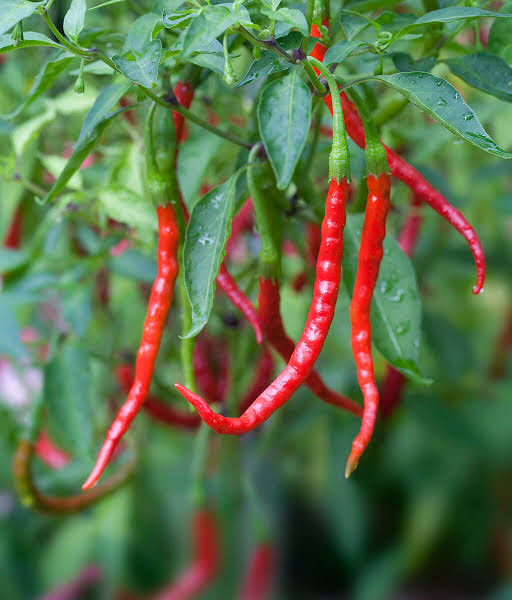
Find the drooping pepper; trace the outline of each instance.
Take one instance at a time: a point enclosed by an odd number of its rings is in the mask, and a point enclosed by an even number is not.
[[[379,393],[376,385],[371,348],[372,342],[370,312],[374,289],[376,285],[383,253],[383,243],[386,232],[386,220],[390,202],[390,179],[385,150],[379,138],[378,132],[364,104],[354,92],[354,98],[358,104],[359,113],[363,118],[366,137],[366,181],[368,189],[368,195],[359,251],[357,271],[350,308],[350,317],[352,326],[351,339],[353,353],[357,368],[358,379],[364,398],[364,409],[360,432],[353,441],[352,450],[347,461],[345,473],[347,478],[354,471],[362,454],[371,439],[376,421],[379,401]]]
[[[178,252],[179,230],[175,209],[180,207],[176,196],[161,204],[162,199],[168,197],[172,191],[165,178],[160,173],[156,161],[153,143],[153,121],[155,106],[153,104],[147,117],[145,130],[146,162],[148,182],[154,201],[157,205],[156,210],[158,221],[157,275],[153,284],[135,366],[135,377],[126,401],[120,409],[108,432],[94,468],[82,488],[87,489],[96,483],[107,465],[118,442],[126,432],[145,400],[148,393],[166,319],[173,297],[175,281],[178,274]]]
[[[472,293],[477,294],[483,290],[486,270],[485,257],[481,243],[475,231],[459,210],[452,206],[444,196],[437,190],[415,169],[401,157],[388,147],[384,145],[391,174],[409,187],[413,193],[419,197],[455,228],[466,239],[474,258],[477,271],[477,280]],[[365,134],[362,122],[355,106],[348,98],[346,94],[342,92],[341,97],[347,133],[361,149],[365,147]],[[331,94],[322,98],[332,113],[332,103]],[[311,37],[320,37],[319,32],[312,26],[311,31]],[[326,48],[318,42],[315,47],[318,52],[322,51],[320,47]],[[329,27],[328,19],[324,24]]]
[[[198,411],[206,423],[217,432],[236,435],[244,433],[260,425],[288,400],[308,376],[322,348],[334,315],[341,274],[340,269],[343,252],[343,233],[346,217],[345,204],[348,190],[349,158],[340,100],[334,103],[335,109],[333,115],[333,143],[329,162],[331,179],[325,207],[325,215],[322,225],[322,240],[318,257],[313,299],[302,335],[287,365],[274,381],[252,404],[239,418],[228,418],[214,412],[202,398],[179,384],[176,385],[177,389]],[[314,58],[309,58],[311,62],[324,72],[333,93],[337,90],[335,80],[327,69]]]
[[[239,600],[264,600],[270,597],[270,590],[275,568],[276,557],[274,548],[269,542],[262,542],[257,545],[252,554],[247,574],[245,575],[243,585],[239,596]]]

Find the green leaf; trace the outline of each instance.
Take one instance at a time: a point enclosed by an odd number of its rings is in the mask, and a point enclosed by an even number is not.
[[[59,155],[41,155],[40,158],[42,165],[53,177],[57,178],[65,166],[67,161],[67,159]],[[83,190],[81,175],[77,170],[69,180],[66,185],[70,190]]]
[[[431,57],[415,61],[412,56],[404,52],[394,52],[390,54],[396,69],[403,72],[412,71],[416,71],[429,72],[436,63],[436,57]]]
[[[99,95],[94,104],[85,117],[79,137],[69,158],[64,168],[44,199],[44,202],[48,202],[57,196],[64,188],[71,177],[80,167],[82,163],[95,146],[101,134],[107,126],[120,111],[112,113],[110,111],[117,103],[130,87],[128,83],[122,84],[113,84],[104,89]]]
[[[16,305],[13,305],[3,293],[0,297],[0,354],[10,357],[17,360],[24,360],[28,358],[29,354],[20,339],[20,331],[15,312]]]
[[[204,8],[200,15],[193,19],[185,35],[183,42],[183,53],[185,57],[200,49],[224,33],[226,29],[238,24],[246,25],[251,23],[250,17],[246,9],[241,5],[235,13],[230,4],[221,4],[217,5],[210,5]]]
[[[373,341],[386,360],[413,380],[425,383],[417,365],[421,323],[421,303],[415,273],[411,262],[391,235],[387,235],[384,241],[384,253],[374,293],[371,312],[372,332]],[[361,213],[348,216],[344,234],[345,248],[343,263],[343,275],[348,288],[353,289],[357,271],[359,246],[364,217]]]
[[[161,20],[159,16],[153,13],[148,13],[140,17],[134,21],[128,30],[123,46],[122,53],[123,55],[130,51],[134,55],[141,55],[145,54],[150,44],[153,40],[156,34],[162,27]]]
[[[85,334],[92,315],[92,286],[80,284],[65,290],[65,294],[61,303],[64,321],[68,324],[75,335],[79,338]]]
[[[484,130],[473,110],[468,106],[459,93],[450,83],[429,73],[419,72],[403,72],[398,74],[377,76],[373,78],[383,82],[405,95],[415,105],[454,134],[460,136],[486,152],[501,158],[512,159],[512,154],[500,148]]]
[[[512,20],[508,20],[496,19],[490,29],[487,50],[490,52],[502,57],[508,64],[512,63]],[[504,4],[501,10],[505,13],[509,13],[512,12],[512,2],[509,1]]]
[[[66,51],[65,47],[47,37],[41,33],[33,32],[24,32],[24,40],[20,40],[15,48],[12,38],[10,34],[6,34],[0,35],[0,53],[5,53],[13,50],[27,47],[42,46],[46,46],[58,48]]]
[[[11,119],[19,115],[48,89],[52,86],[56,79],[64,72],[68,69],[75,56],[66,52],[57,52],[44,63],[36,76],[30,89],[22,104],[10,113],[1,116],[5,119]]]
[[[125,223],[139,230],[156,230],[157,226],[155,212],[149,199],[142,197],[130,190],[115,184],[112,184],[100,190],[99,195],[99,199],[108,216],[122,223]]]
[[[45,112],[31,119],[23,121],[20,125],[15,128],[11,135],[16,156],[19,160],[21,158],[29,143],[38,135],[42,128],[55,119],[56,115],[56,111],[52,104],[48,103]]]
[[[346,58],[357,48],[361,46],[367,46],[368,44],[364,42],[342,40],[338,42],[329,48],[326,53],[324,60],[325,64],[329,65],[333,63],[340,63]]]
[[[162,21],[165,28],[172,29],[180,24],[184,26],[188,20],[189,21],[196,15],[196,11],[193,9],[174,11],[169,14],[168,15],[165,9],[164,9],[162,17]]]
[[[22,265],[27,261],[28,256],[25,250],[18,250],[0,247],[0,272],[3,274],[12,270],[13,270]]]
[[[286,23],[296,28],[305,36],[309,35],[308,25],[304,15],[301,11],[297,9],[281,8],[277,10],[274,10],[262,7],[261,12],[272,20]]]
[[[506,62],[498,56],[485,52],[478,52],[476,53],[456,58],[445,59],[445,63],[449,66],[452,72],[472,86],[508,102],[512,102],[512,70]]]
[[[99,124],[105,119],[118,103],[122,96],[127,93],[131,86],[128,82],[120,84],[112,84],[104,88],[99,94],[90,110],[88,112],[83,121],[77,144],[81,143],[87,138],[91,136]]]
[[[112,57],[113,62],[122,74],[134,83],[147,88],[152,88],[158,83],[158,73],[162,50],[162,44],[160,39],[156,39],[148,45],[144,54],[137,56],[133,60],[117,55]]]
[[[85,15],[87,10],[86,1],[84,0],[72,0],[71,4],[69,9],[64,17],[63,26],[64,32],[68,38],[77,43],[79,34],[83,30],[85,21]]]
[[[211,190],[196,203],[191,213],[190,220],[187,228],[183,250],[183,263],[185,282],[188,296],[192,309],[192,323],[191,330],[184,337],[189,338],[198,334],[207,323],[213,304],[215,284],[225,252],[225,246],[230,234],[232,216],[235,208],[236,192],[236,184],[241,172],[237,171],[229,180]]]
[[[450,23],[458,20],[470,18],[492,17],[511,18],[512,14],[499,13],[469,6],[454,6],[428,12],[418,19],[415,22],[412,26],[416,26],[433,23]]]
[[[147,283],[152,284],[157,274],[157,268],[156,261],[145,256],[136,250],[128,249],[120,255],[114,257],[109,256],[107,265],[109,270],[112,272],[128,278]]]
[[[225,59],[222,44],[217,40],[215,39],[210,42],[201,48],[201,52],[194,53],[190,56],[185,59],[192,63],[209,69],[223,76]]]
[[[279,71],[287,70],[291,67],[290,63],[281,59],[272,52],[263,49],[261,59],[253,61],[244,77],[242,79],[235,87],[242,87],[258,79],[263,76],[263,77]]]
[[[190,206],[195,199],[206,172],[213,158],[218,152],[219,148],[222,143],[222,139],[217,136],[206,131],[202,131],[199,135],[190,138],[180,145],[180,150],[178,156],[178,165],[177,174],[179,186],[186,204]]]
[[[307,139],[311,120],[311,94],[307,86],[300,76],[296,68],[289,74],[266,85],[261,94],[257,110],[257,115],[260,134],[273,169],[275,173],[279,189],[284,189],[288,186]]]
[[[57,354],[45,367],[43,394],[44,403],[47,408],[52,432],[56,435],[56,441],[78,456],[90,455],[93,447],[92,440],[92,429],[93,417],[91,399],[91,374],[89,356],[83,349],[71,342],[67,342],[62,345]]]
[[[340,14],[339,20],[348,40],[351,40],[355,37],[370,25],[369,21],[365,18],[354,12],[347,10],[342,10]]]
[[[20,21],[32,15],[37,9],[41,5],[45,4],[46,0],[42,0],[35,2],[24,0],[1,0],[0,5],[0,34],[3,34],[9,30]]]

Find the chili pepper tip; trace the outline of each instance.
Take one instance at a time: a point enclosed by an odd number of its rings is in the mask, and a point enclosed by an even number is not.
[[[352,451],[347,460],[345,470],[345,478],[348,479],[353,472],[357,469],[359,458],[353,455]]]

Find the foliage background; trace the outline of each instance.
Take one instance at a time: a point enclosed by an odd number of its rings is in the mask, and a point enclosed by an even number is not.
[[[500,600],[512,597],[512,435],[512,354],[505,356],[505,374],[498,379],[489,376],[498,337],[511,308],[512,234],[510,165],[457,140],[410,105],[381,129],[385,141],[419,167],[474,224],[486,250],[489,271],[484,294],[472,298],[473,261],[464,241],[428,208],[414,261],[423,300],[421,368],[433,385],[408,384],[400,410],[390,421],[382,422],[358,472],[345,482],[341,466],[359,425],[353,418],[316,402],[305,388],[258,434],[212,442],[215,468],[210,478],[210,490],[221,520],[224,558],[221,575],[203,598],[234,598],[254,541],[254,506],[243,485],[247,474],[256,485],[263,505],[263,519],[278,549],[279,564],[275,598],[352,598],[356,600],[470,598]],[[136,110],[136,127],[118,118],[94,150],[95,164],[82,170],[66,191],[71,204],[52,221],[41,249],[29,266],[5,280],[0,301],[0,350],[4,356],[0,372],[0,578],[5,599],[34,599],[74,577],[86,564],[100,564],[105,575],[89,597],[114,598],[120,589],[149,594],[171,580],[186,563],[190,552],[189,518],[193,435],[155,426],[142,414],[135,424],[140,466],[132,483],[84,514],[63,518],[40,516],[21,506],[12,487],[11,462],[28,405],[43,393],[50,433],[74,458],[63,470],[53,471],[36,461],[34,475],[42,488],[63,493],[77,490],[91,466],[108,418],[106,398],[122,401],[111,372],[124,351],[135,352],[146,305],[138,284],[152,281],[155,220],[145,194],[141,156],[144,106]],[[17,204],[23,206],[25,243],[51,209],[36,202],[31,184],[44,188],[63,167],[62,153],[78,136],[83,118],[105,83],[105,74],[87,74],[85,94],[73,94],[76,71],[70,70],[16,120],[0,120],[1,179],[0,234],[5,233]],[[195,202],[201,182],[215,184],[231,175],[238,154],[232,146],[191,125],[179,162],[179,176],[188,204]],[[330,335],[318,365],[331,386],[358,398],[356,373],[350,350],[347,295],[342,291]],[[0,108],[4,115],[21,104],[48,51],[30,48],[10,53],[0,69]],[[512,148],[512,105],[468,86],[442,66],[440,71],[461,91],[500,147]],[[249,336],[224,327],[232,311],[223,298],[217,298],[209,329],[228,338],[233,362],[232,396],[246,388],[257,351]],[[222,122],[234,114],[250,121],[257,84],[235,93],[218,78],[211,77],[192,109],[203,116],[214,110]],[[288,284],[302,267],[299,257],[286,257],[284,267],[283,314],[290,333],[300,334],[311,295],[311,282],[297,295]],[[170,319],[158,361],[156,389],[179,404],[170,387],[180,376],[177,317]],[[90,13],[87,25],[125,33],[137,15],[129,1]],[[405,187],[394,181],[389,231],[397,234],[409,200]],[[320,198],[327,175],[328,139],[322,139],[311,165]],[[36,345],[18,343],[20,328],[32,327],[49,346],[49,360],[41,360]],[[106,309],[98,301],[94,277],[105,265],[110,273],[111,297]],[[254,295],[254,247],[247,264],[232,267],[243,287]],[[133,242],[128,256],[113,258],[108,250],[126,234]],[[234,65],[242,75],[251,62],[250,52],[242,47]],[[24,21],[25,29],[45,31],[36,15]],[[68,3],[56,2],[53,17],[60,24]],[[129,225],[129,231],[108,228],[107,216]],[[374,100],[380,105],[395,93],[381,88]],[[289,224],[300,241],[299,221]],[[385,361],[377,359],[378,376],[384,373]],[[352,145],[355,168],[362,157]],[[4,267],[12,267],[12,257],[4,256]]]

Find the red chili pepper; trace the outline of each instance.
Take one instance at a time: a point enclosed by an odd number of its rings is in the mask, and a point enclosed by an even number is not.
[[[322,225],[322,241],[319,253],[313,299],[303,333],[287,365],[274,381],[252,404],[239,418],[231,418],[216,414],[200,396],[194,393],[177,383],[176,388],[198,411],[205,422],[218,433],[235,435],[245,433],[260,425],[272,415],[274,411],[288,401],[293,394],[307,378],[322,348],[334,315],[340,280],[340,268],[343,251],[343,231],[346,218],[345,205],[348,188],[347,180],[333,178],[330,183],[325,209],[325,215]]]
[[[406,377],[399,371],[390,365],[388,365],[381,387],[380,402],[380,410],[381,416],[385,419],[389,419],[400,402],[403,389],[406,382]],[[414,195],[411,204],[411,213],[407,218],[398,238],[398,242],[403,251],[410,257],[413,252],[419,235],[422,222],[422,217],[418,212],[421,201],[418,197]]]
[[[251,302],[238,286],[236,282],[229,272],[226,266],[222,262],[217,280],[219,287],[226,295],[230,301],[245,317],[253,328],[257,343],[261,344],[263,340],[263,335],[260,323],[255,310]]]
[[[459,210],[452,206],[444,196],[430,185],[428,181],[415,169],[391,149],[385,146],[389,167],[392,175],[403,182],[418,196],[446,220],[466,239],[474,258],[477,271],[477,280],[472,293],[477,294],[483,290],[486,269],[484,252],[479,239],[475,231]],[[340,93],[347,132],[356,144],[363,148],[365,147],[365,138],[363,125],[355,107],[344,92]],[[322,98],[332,113],[332,101],[330,95]],[[315,37],[319,37],[319,33],[314,33],[313,26],[310,34]]]
[[[274,369],[274,362],[272,354],[266,345],[263,347],[259,357],[256,369],[251,384],[244,397],[241,401],[239,407],[240,412],[243,413],[252,403],[268,386],[272,381],[272,377]]]
[[[132,110],[128,110],[121,113],[123,118],[125,119],[130,126],[136,126],[136,119]],[[123,96],[120,100],[119,103],[121,107],[125,107],[130,105],[131,103],[127,97]]]
[[[280,291],[278,282],[274,280],[259,278],[258,315],[262,324],[265,337],[280,355],[284,361],[288,362],[295,348],[293,340],[287,335],[282,320],[280,308]],[[321,377],[316,370],[311,370],[304,383],[312,391],[322,400],[334,406],[347,410],[357,416],[363,416],[362,408],[350,399],[327,387]]]
[[[45,431],[41,431],[37,440],[34,445],[34,451],[38,458],[42,461],[49,467],[53,469],[61,469],[69,463],[70,457],[68,453],[57,446],[51,439]]]
[[[15,211],[12,217],[11,222],[5,236],[3,245],[7,248],[15,249],[19,248],[21,239],[22,226],[22,222],[23,216],[21,206],[18,206]]]
[[[263,600],[270,597],[270,590],[274,573],[276,559],[274,549],[269,543],[261,543],[254,550],[249,567],[239,598],[239,600]]]
[[[196,512],[193,517],[194,558],[192,563],[169,588],[158,594],[155,600],[187,600],[195,597],[203,591],[214,578],[218,570],[220,547],[215,517],[209,509],[201,509]]]
[[[178,81],[174,88],[174,93],[179,103],[183,106],[188,109],[193,101],[195,90],[186,82]],[[173,111],[173,117],[176,134],[176,138],[179,144],[186,139],[185,124],[185,118],[180,114]]]
[[[126,401],[119,411],[113,423],[109,429],[104,443],[92,472],[82,487],[86,490],[96,483],[106,466],[117,444],[128,428],[146,398],[150,386],[154,365],[167,315],[172,300],[175,282],[178,272],[177,250],[179,234],[175,213],[171,204],[157,207],[158,227],[158,246],[157,275],[153,284],[150,297],[141,341],[137,355],[135,370],[135,377]]]
[[[377,415],[379,396],[375,380],[371,347],[371,329],[370,312],[374,288],[376,284],[383,253],[383,243],[386,231],[386,219],[389,208],[390,178],[386,172],[376,176],[371,174],[367,176],[368,195],[358,260],[358,267],[350,309],[352,328],[351,338],[353,353],[357,368],[359,384],[364,395],[364,409],[360,432],[353,441],[352,450],[347,461],[345,474],[347,478],[355,469],[361,456],[371,439]]]
[[[159,399],[153,396],[147,396],[142,408],[147,413],[149,417],[158,422],[177,427],[194,430],[199,427],[201,420],[198,415],[177,410],[169,405],[164,403]],[[116,367],[115,371],[118,384],[125,393],[129,393],[134,381],[134,375],[132,367],[126,364],[121,364]]]

